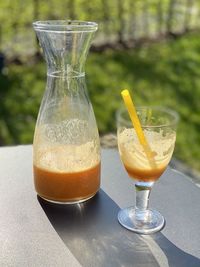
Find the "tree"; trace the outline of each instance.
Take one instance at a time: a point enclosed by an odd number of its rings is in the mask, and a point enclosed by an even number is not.
[[[158,0],[157,7],[157,30],[159,35],[162,34],[163,28],[163,9],[162,0]]]
[[[101,0],[102,10],[102,15],[104,27],[104,33],[107,34],[109,33],[109,22],[110,18],[109,9],[108,1],[106,0]]]
[[[39,0],[33,0],[33,20],[35,21],[39,20]],[[35,36],[35,46],[36,54],[39,54],[40,49],[39,48],[38,40],[36,34]]]
[[[129,16],[129,36],[130,36],[129,38],[134,40],[135,39],[136,39],[137,22],[136,15],[136,1],[129,0],[129,14],[128,12]]]
[[[125,23],[124,20],[124,1],[118,0],[117,0],[117,4],[118,18],[117,18],[119,22],[118,27],[118,32],[117,30],[118,38],[118,42],[122,44],[124,43],[123,35]]]
[[[76,19],[76,9],[75,11],[76,5],[76,0],[68,0],[67,5],[68,10],[69,12],[68,11],[69,17],[69,19],[74,20]]]
[[[142,14],[143,28],[144,36],[147,37],[149,36],[149,1],[147,0],[143,0],[142,10]]]
[[[172,34],[173,32],[173,24],[174,14],[174,10],[176,2],[176,0],[169,0],[168,12],[167,16],[167,20],[166,25],[167,33]]]
[[[192,0],[186,0],[186,4],[185,4],[186,6],[185,11],[184,22],[184,26],[183,24],[184,30],[185,32],[189,30],[190,26],[191,18],[191,11],[194,4],[194,1]]]
[[[33,0],[33,17],[34,21],[38,20],[39,18],[39,0]]]

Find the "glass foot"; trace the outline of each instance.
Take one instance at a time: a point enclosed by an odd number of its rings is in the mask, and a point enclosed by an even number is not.
[[[140,213],[138,216],[138,212],[136,216],[135,208],[133,207],[129,207],[127,208],[121,209],[118,214],[118,220],[121,225],[131,231],[141,234],[149,234],[154,233],[159,231],[163,228],[165,224],[165,220],[164,218],[158,211],[154,210],[147,210],[145,213],[145,217],[143,213],[140,219]]]

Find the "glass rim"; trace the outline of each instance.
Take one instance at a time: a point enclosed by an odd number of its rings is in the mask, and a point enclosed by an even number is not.
[[[167,114],[170,114],[172,118],[169,123],[162,124],[158,125],[143,125],[141,121],[140,122],[143,129],[148,128],[159,128],[175,126],[178,124],[180,118],[178,113],[174,110],[170,108],[163,106],[136,106],[136,111],[143,110],[147,109],[158,110]],[[120,121],[125,123],[125,124],[133,126],[131,119],[129,120],[126,119],[121,116],[123,112],[126,112],[128,115],[128,109],[127,111],[126,107],[122,107],[117,110],[116,115],[117,122],[119,122]]]
[[[45,20],[43,21],[37,21],[33,22],[33,28],[37,31],[60,32],[95,32],[98,28],[98,24],[95,22],[88,21],[74,20]]]

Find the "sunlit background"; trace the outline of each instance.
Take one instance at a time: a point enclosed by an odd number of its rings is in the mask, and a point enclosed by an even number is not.
[[[192,168],[200,171],[200,109],[199,105],[200,93],[200,1],[196,0],[93,0],[17,0],[13,1],[5,0],[0,2],[0,130],[0,145],[23,144],[32,143],[35,123],[42,96],[45,88],[46,78],[46,67],[41,55],[35,34],[32,28],[32,22],[36,20],[55,19],[75,19],[99,22],[99,29],[96,35],[86,64],[87,84],[89,93],[94,109],[100,134],[115,133],[115,111],[122,102],[120,95],[121,89],[128,88],[133,92],[136,104],[153,104],[165,105],[178,111],[181,118],[178,134],[175,156]]]

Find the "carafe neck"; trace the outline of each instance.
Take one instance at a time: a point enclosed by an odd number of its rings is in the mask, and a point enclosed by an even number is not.
[[[66,76],[70,77],[77,76],[84,76],[85,63],[88,52],[94,32],[97,30],[97,24],[92,22],[68,21],[40,21],[33,24],[35,30],[37,34],[38,39],[43,51],[44,57],[46,61],[47,65],[47,74],[52,76],[56,76],[62,77]]]

